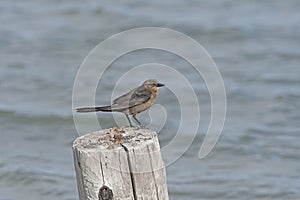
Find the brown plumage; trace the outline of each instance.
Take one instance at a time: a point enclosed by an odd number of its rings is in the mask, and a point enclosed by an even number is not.
[[[96,112],[100,111],[105,112],[121,112],[125,114],[130,126],[132,126],[132,124],[128,116],[132,114],[133,117],[140,126],[142,124],[137,120],[136,115],[137,114],[144,111],[150,107],[151,107],[154,102],[156,98],[156,94],[158,90],[158,88],[163,86],[165,85],[160,83],[156,80],[152,79],[148,80],[146,80],[142,85],[119,97],[114,100],[112,105],[107,106],[95,107],[85,107],[76,109],[78,113],[79,112]]]

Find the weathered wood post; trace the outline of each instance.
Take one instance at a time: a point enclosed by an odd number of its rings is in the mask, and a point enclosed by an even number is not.
[[[164,163],[160,152],[160,148],[156,132],[147,129],[134,127],[126,127],[124,128],[113,128],[90,133],[77,138],[73,144],[74,163],[76,172],[77,182],[80,200],[137,200],[141,199],[156,200],[168,200],[168,195],[166,181],[166,175]]]

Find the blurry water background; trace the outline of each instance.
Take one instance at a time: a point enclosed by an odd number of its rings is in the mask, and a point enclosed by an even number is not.
[[[1,130],[0,147],[0,200],[12,200],[23,199],[38,200],[42,199],[61,200],[78,199],[71,147],[73,141],[77,136],[72,116],[71,101],[73,83],[77,71],[82,61],[97,44],[113,34],[132,28],[147,26],[155,26],[171,28],[184,33],[196,40],[206,48],[218,66],[225,82],[228,101],[228,109],[226,122],[221,138],[211,154],[203,160],[196,158],[210,118],[210,105],[209,96],[203,81],[194,85],[200,102],[202,119],[196,140],[184,155],[176,162],[167,168],[168,187],[170,199],[300,199],[300,193],[300,110],[300,2],[296,0],[281,1],[277,0],[264,1],[258,0],[182,1],[176,0],[139,2],[128,0],[119,1],[39,0],[1,0],[0,5],[0,123]],[[165,53],[150,50],[143,53],[138,52],[112,64],[110,75],[103,79],[97,91],[97,103],[102,104],[108,103],[107,99],[111,94],[113,73],[127,70],[137,59],[142,63],[160,58],[171,64],[186,67],[184,62]],[[162,147],[169,142],[179,124],[180,116],[168,120],[159,137]],[[178,115],[177,103],[169,90],[159,90],[158,103],[163,105],[170,102],[171,113]],[[99,120],[106,128],[114,125],[111,114],[98,114]],[[144,124],[150,119],[146,112],[139,117]],[[124,87],[124,92],[133,87],[132,83]],[[186,130],[187,138],[190,130]]]

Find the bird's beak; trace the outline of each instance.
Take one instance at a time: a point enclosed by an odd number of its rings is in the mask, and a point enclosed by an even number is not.
[[[160,83],[159,83],[155,86],[160,87],[164,86],[164,84]]]

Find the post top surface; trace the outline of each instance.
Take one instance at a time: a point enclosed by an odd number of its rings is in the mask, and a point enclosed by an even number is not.
[[[141,145],[145,145],[150,142],[154,142],[152,139],[158,137],[156,132],[146,128],[134,127],[116,127],[88,133],[75,139],[73,143],[73,148],[89,150],[98,149],[104,149],[102,150],[109,149],[122,148],[120,142],[128,147],[136,147]]]

